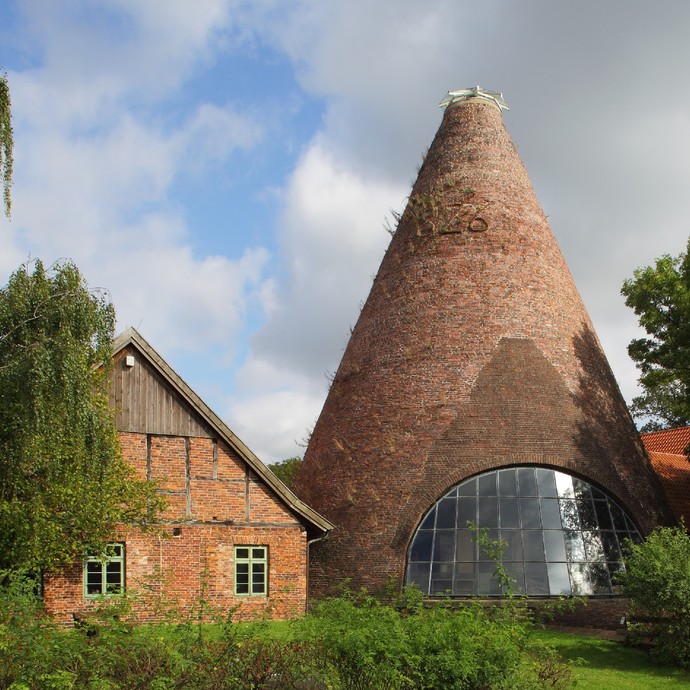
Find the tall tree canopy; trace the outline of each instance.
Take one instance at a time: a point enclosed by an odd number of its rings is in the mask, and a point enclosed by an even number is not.
[[[640,371],[639,381],[644,392],[633,400],[632,410],[635,417],[648,420],[642,430],[650,431],[690,424],[690,241],[687,250],[676,257],[665,255],[657,259],[654,266],[637,269],[633,278],[625,281],[621,292],[626,297],[626,305],[633,309],[648,337],[635,339],[629,345],[628,352]]]
[[[268,467],[273,473],[279,479],[289,488],[291,488],[295,478],[301,467],[302,463],[302,459],[299,457],[293,457],[268,465]]]
[[[11,199],[10,190],[12,181],[13,163],[13,132],[11,120],[11,104],[9,88],[6,73],[0,76],[0,178],[2,179],[3,195],[3,201],[5,214],[9,219],[11,211]]]
[[[40,261],[20,267],[0,291],[0,568],[50,568],[66,563],[88,546],[100,547],[107,541],[117,523],[146,523],[158,507],[154,485],[136,479],[120,454],[117,435],[108,403],[108,378],[115,313],[106,295],[89,290],[75,265],[65,261],[46,271]]]

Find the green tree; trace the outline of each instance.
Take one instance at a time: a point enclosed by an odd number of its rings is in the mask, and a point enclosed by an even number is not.
[[[633,623],[641,635],[653,635],[657,641],[655,652],[664,662],[677,664],[686,668],[690,667],[690,536],[683,526],[674,528],[659,528],[653,532],[640,544],[629,543],[626,558],[626,571],[619,576],[624,588],[624,594],[630,599],[632,620],[639,619],[643,622]]]
[[[111,537],[116,523],[147,524],[160,506],[153,484],[135,479],[133,472],[120,455],[119,443],[108,402],[108,374],[115,313],[105,294],[89,290],[75,265],[65,261],[46,271],[40,261],[20,267],[0,291],[0,569],[52,568],[70,561],[87,546],[100,547]]]
[[[302,464],[302,459],[298,457],[293,457],[268,465],[268,467],[274,474],[279,479],[290,489],[298,472]]]
[[[0,176],[2,180],[4,210],[7,217],[10,218],[11,208],[11,199],[10,190],[12,182],[13,160],[13,132],[11,120],[11,104],[9,88],[6,73],[0,76]]]
[[[633,400],[632,409],[634,417],[648,420],[642,430],[649,431],[686,425],[690,423],[690,257],[688,250],[675,257],[665,255],[655,261],[655,265],[635,270],[633,278],[625,281],[621,291],[625,298],[625,304],[633,309],[648,337],[635,339],[629,344],[628,352],[640,371],[639,382],[643,389],[642,394]]]

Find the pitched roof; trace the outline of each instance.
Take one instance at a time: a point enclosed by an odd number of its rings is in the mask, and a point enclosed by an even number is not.
[[[690,445],[690,426],[645,433],[641,434],[642,441],[647,451],[652,452],[668,453],[680,455],[685,455],[686,448]]]
[[[684,455],[678,454],[650,451],[649,456],[655,471],[660,478],[669,503],[678,520],[684,520],[686,527],[690,525],[690,463]]]
[[[113,355],[132,345],[147,358],[157,372],[178,395],[182,397],[185,401],[224,442],[237,453],[256,475],[260,477],[307,528],[310,539],[323,537],[333,528],[332,524],[292,493],[273,473],[230,429],[168,364],[158,352],[133,328],[129,328],[124,332],[116,337],[113,343]]]

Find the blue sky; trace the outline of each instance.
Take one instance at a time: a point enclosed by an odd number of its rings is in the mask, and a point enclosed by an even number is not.
[[[504,115],[627,400],[634,395],[637,375],[625,348],[636,332],[635,316],[624,306],[619,291],[624,278],[662,253],[679,253],[688,241],[690,212],[690,94],[685,87],[690,69],[690,4],[682,0],[642,1],[452,0],[292,0],[5,0],[0,11],[0,65],[7,71],[12,95],[16,145],[12,221],[0,220],[0,281],[29,258],[73,258],[92,286],[109,288],[122,329],[133,325],[261,458],[269,462],[297,454],[325,399],[328,372],[334,371],[388,241],[383,225],[391,209],[400,210],[442,114],[436,105],[448,90],[478,85],[503,92],[512,110]]]

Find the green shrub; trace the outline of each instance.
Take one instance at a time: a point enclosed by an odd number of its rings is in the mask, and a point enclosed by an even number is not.
[[[449,602],[425,608],[414,592],[404,592],[401,599],[386,603],[366,594],[346,592],[343,596],[321,601],[301,625],[303,638],[322,644],[329,687],[356,690],[375,688],[413,688],[417,690],[477,690],[491,688],[568,688],[572,681],[572,673],[553,651],[533,643],[531,619],[517,602],[486,609],[477,603],[454,605]]]
[[[144,690],[251,690],[262,687],[277,690],[413,690],[480,690],[511,688],[568,688],[570,668],[562,664],[551,649],[537,647],[532,640],[532,624],[516,600],[487,610],[476,604],[455,606],[448,602],[425,609],[420,592],[410,589],[383,599],[346,591],[339,597],[323,600],[302,620],[283,623],[275,636],[276,624],[265,621],[251,626],[227,621],[213,625],[187,622],[164,625],[133,625],[128,622],[127,601],[105,602],[101,610],[76,630],[59,630],[44,614],[30,582],[20,579],[9,583],[0,594],[0,690]]]
[[[631,603],[630,617],[639,621],[632,624],[632,629],[655,640],[654,654],[662,662],[690,668],[690,537],[683,527],[673,528],[659,528],[653,532],[640,544],[627,543],[626,571],[620,575],[620,580]]]

